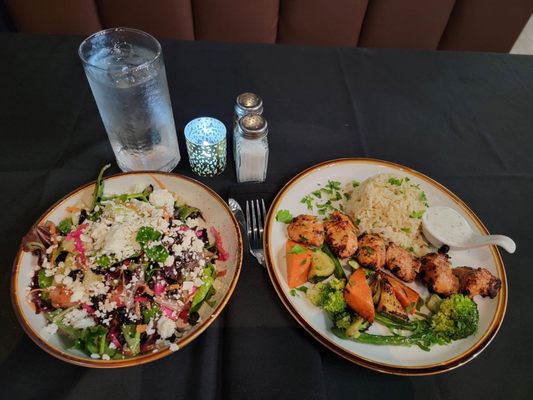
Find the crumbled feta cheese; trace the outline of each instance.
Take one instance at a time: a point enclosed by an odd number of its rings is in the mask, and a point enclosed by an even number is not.
[[[96,353],[92,353],[90,357],[93,359],[100,359],[100,355]]]
[[[173,265],[175,260],[175,257],[173,255],[169,255],[166,259],[163,265],[168,267]]]
[[[173,342],[172,342],[169,347],[169,350],[173,352],[174,352],[180,349],[179,348],[179,347],[177,343]]]
[[[151,335],[155,333],[154,324],[154,320],[155,319],[151,318],[148,323],[147,326],[146,331],[145,331],[147,335]]]
[[[67,288],[72,291],[72,294],[70,300],[73,302],[83,302],[87,303],[89,300],[89,295],[86,293],[85,288],[81,282],[79,281],[75,281]]]
[[[84,329],[91,326],[95,326],[96,324],[93,318],[90,317],[85,309],[80,310],[78,309],[74,309],[65,314],[63,319],[63,323],[67,326],[71,326],[76,329]]]
[[[186,225],[191,228],[196,227],[199,225],[199,220],[198,218],[194,219],[190,218],[186,220]]]
[[[183,281],[182,288],[185,292],[186,291],[190,292],[194,285],[194,282],[190,281],[185,281],[184,283]]]
[[[73,279],[69,276],[65,276],[63,279],[62,283],[67,286],[69,286],[73,284]]]
[[[119,259],[125,259],[141,251],[140,245],[136,240],[136,236],[138,228],[125,223],[123,224],[115,224],[107,233],[102,251],[104,254],[114,254]]]
[[[52,323],[45,326],[45,327],[41,329],[40,333],[43,338],[43,339],[48,340],[57,332],[58,328],[58,326],[54,323]]]
[[[203,284],[203,280],[200,278],[196,278],[194,281],[194,285],[198,287],[202,285]]]
[[[168,211],[172,211],[174,206],[175,201],[173,196],[168,190],[164,189],[156,189],[151,193],[149,198],[149,202],[156,207],[164,208]]]
[[[170,337],[174,334],[176,326],[174,321],[165,316],[161,316],[163,317],[160,317],[157,323],[157,329],[161,338],[166,339]]]
[[[100,308],[104,311],[109,312],[115,309],[117,305],[118,304],[114,301],[110,301],[107,298]]]
[[[102,360],[110,360],[110,356],[106,354],[103,354],[102,356]]]

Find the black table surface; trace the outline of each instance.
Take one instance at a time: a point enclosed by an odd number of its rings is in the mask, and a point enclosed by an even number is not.
[[[114,370],[96,370],[70,365],[51,357],[35,345],[21,330],[10,304],[10,282],[11,266],[22,235],[48,206],[70,191],[93,179],[103,164],[113,162],[112,172],[119,171],[77,54],[80,37],[60,37],[1,34],[0,39],[0,135],[0,264],[3,272],[0,282],[0,390],[3,398],[142,398],[315,399],[388,397],[418,399],[533,398],[533,336],[532,209],[533,197],[533,57],[512,55],[325,48],[273,45],[220,44],[195,42],[162,42],[182,160],[174,172],[192,176],[186,155],[183,127],[192,118],[205,115],[216,117],[231,127],[233,101],[240,92],[251,91],[262,95],[269,124],[270,160],[266,184],[237,185],[231,153],[226,171],[216,178],[199,179],[225,197],[261,193],[269,200],[292,175],[316,163],[341,157],[370,157],[392,161],[415,169],[441,182],[469,204],[491,232],[504,232],[515,239],[519,250],[513,255],[502,253],[510,286],[506,317],[498,334],[484,351],[465,366],[443,374],[424,377],[398,377],[375,372],[349,362],[321,346],[291,317],[277,296],[264,269],[246,253],[239,283],[223,314],[196,341],[171,356],[143,366]]]

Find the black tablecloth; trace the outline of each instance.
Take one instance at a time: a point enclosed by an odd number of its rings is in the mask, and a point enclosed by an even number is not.
[[[490,230],[508,234],[518,242],[517,254],[502,254],[509,280],[509,302],[503,326],[489,347],[467,365],[439,376],[403,377],[385,375],[354,365],[322,347],[292,319],[276,295],[265,271],[246,253],[240,281],[223,315],[192,344],[166,358],[143,366],[118,370],[95,370],[69,365],[46,354],[24,334],[13,313],[9,297],[10,268],[22,235],[46,208],[63,195],[94,178],[101,165],[115,160],[77,55],[78,37],[39,37],[5,33],[0,36],[0,187],[0,263],[2,270],[0,293],[0,392],[3,398],[150,398],[307,399],[385,397],[418,399],[485,398],[533,399],[533,318],[531,226],[533,219],[533,56],[322,48],[288,46],[163,42],[163,49],[182,158],[175,172],[191,176],[182,131],[186,122],[203,114],[218,118],[231,127],[233,101],[240,92],[253,91],[263,96],[270,132],[271,159],[266,184],[246,187],[237,186],[231,155],[225,172],[216,178],[199,179],[225,197],[254,190],[270,198],[293,174],[320,161],[349,156],[370,157],[388,160],[417,169],[444,184],[468,203]]]

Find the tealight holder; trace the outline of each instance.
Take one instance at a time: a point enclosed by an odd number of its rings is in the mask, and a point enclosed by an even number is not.
[[[226,166],[226,128],[222,122],[214,118],[208,117],[200,117],[189,122],[185,127],[184,131],[191,170],[201,176],[211,177],[219,174],[223,172]]]

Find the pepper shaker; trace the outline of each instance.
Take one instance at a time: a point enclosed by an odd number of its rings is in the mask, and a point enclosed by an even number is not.
[[[246,92],[239,95],[236,100],[234,108],[234,130],[236,127],[239,119],[245,115],[250,113],[263,114],[263,103],[261,97],[253,93]]]
[[[247,182],[264,182],[266,178],[269,151],[267,138],[268,132],[268,125],[266,120],[261,114],[251,113],[242,117],[238,121],[234,139],[234,155],[236,166],[237,181],[240,183]]]

